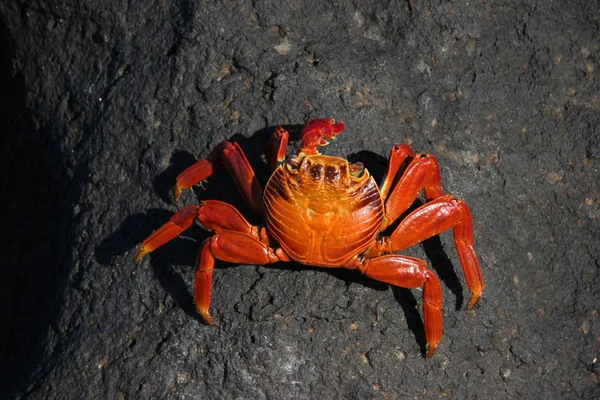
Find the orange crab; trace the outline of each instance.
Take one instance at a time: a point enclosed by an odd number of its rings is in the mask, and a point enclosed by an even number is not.
[[[361,163],[350,164],[346,159],[322,155],[316,149],[343,131],[345,125],[332,119],[316,119],[307,123],[302,133],[300,154],[286,160],[289,133],[282,127],[278,128],[266,144],[266,159],[274,171],[263,191],[248,160],[238,144],[226,141],[221,143],[203,160],[198,161],[178,176],[174,192],[176,201],[184,190],[206,179],[223,165],[231,173],[240,192],[250,206],[267,221],[263,226],[253,226],[232,206],[221,201],[209,200],[182,209],[143,242],[136,256],[136,261],[179,235],[196,221],[215,234],[203,242],[196,260],[194,296],[197,309],[207,324],[213,325],[210,309],[213,270],[215,259],[234,263],[260,265],[291,261],[319,267],[355,269],[373,279],[404,288],[423,288],[424,324],[428,358],[433,355],[442,337],[442,292],[439,279],[427,266],[427,261],[395,253],[452,228],[459,258],[472,296],[467,307],[472,309],[482,294],[484,287],[482,273],[474,247],[472,216],[468,206],[463,201],[443,193],[438,160],[432,155],[416,155],[407,144],[392,147],[387,173],[380,188]],[[427,202],[404,217],[389,236],[381,235],[384,230],[407,212],[423,189]]]

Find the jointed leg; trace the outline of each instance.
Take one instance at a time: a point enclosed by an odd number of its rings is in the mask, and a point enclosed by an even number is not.
[[[385,199],[386,217],[389,225],[406,211],[413,204],[421,190],[425,190],[425,195],[428,200],[432,200],[440,197],[444,195],[441,185],[441,178],[438,161],[434,156],[421,154],[414,157],[400,178],[397,184]],[[393,150],[390,162],[390,170],[397,170],[405,159],[411,155],[401,145],[395,154]],[[383,187],[387,190],[393,178],[386,177]]]
[[[267,161],[272,172],[285,160],[289,139],[289,134],[287,130],[280,126],[269,139],[266,144],[265,153]]]
[[[224,202],[213,200],[207,200],[196,206],[191,206],[184,208],[175,214],[171,219],[152,234],[143,242],[134,260],[140,261],[146,254],[151,252],[178,236],[187,229],[197,220],[206,228],[214,231],[215,235],[204,241],[196,260],[196,275],[194,296],[197,309],[207,323],[212,325],[213,321],[209,311],[212,286],[212,276],[215,259],[243,264],[263,265],[280,261],[290,261],[289,257],[279,248],[275,250],[268,246],[268,239],[262,230],[248,223],[244,217],[232,206]]]
[[[136,262],[142,259],[146,254],[151,252],[178,236],[184,231],[191,227],[196,219],[206,228],[218,232],[225,230],[235,231],[247,234],[259,239],[259,231],[258,227],[251,225],[247,221],[234,207],[226,203],[215,200],[207,200],[198,205],[185,207],[172,216],[170,220],[149,236],[142,244],[135,258]]]
[[[197,162],[182,172],[177,178],[174,190],[174,199],[178,200],[183,190],[187,189],[211,176],[215,172],[222,166],[223,164],[232,176],[239,191],[248,203],[257,213],[261,214],[261,206],[262,190],[253,170],[244,153],[240,146],[236,143],[226,141],[221,143],[211,152],[207,158]]]
[[[400,287],[412,289],[423,287],[423,301],[425,334],[428,346],[427,357],[432,357],[441,340],[443,327],[442,316],[442,292],[439,280],[433,272],[427,269],[426,261],[415,258],[399,255],[385,255],[368,260],[358,267],[363,274],[376,280]]]
[[[481,296],[484,289],[484,285],[481,268],[474,247],[473,223],[470,210],[466,203],[449,195],[445,195],[416,209],[405,218],[388,238],[383,238],[383,244],[380,251],[385,253],[401,251],[449,229],[454,229],[454,239],[460,261],[472,296],[467,306],[471,310]]]
[[[381,196],[383,200],[387,199],[389,191],[397,175],[400,168],[407,158],[414,158],[415,156],[414,152],[409,145],[403,144],[405,145],[399,145],[392,147],[388,164],[388,169],[380,188]]]
[[[234,263],[256,265],[264,265],[280,261],[286,261],[286,257],[279,257],[273,249],[258,240],[254,237],[244,233],[229,231],[225,231],[216,234],[212,237],[204,241],[196,260],[196,269],[194,289],[194,297],[197,310],[201,315],[207,324],[213,325],[213,319],[209,312],[211,300],[212,286],[212,279],[215,259]],[[281,250],[278,248],[277,253],[281,255]]]
[[[198,161],[178,175],[174,189],[174,199],[177,201],[184,190],[189,188],[206,179],[215,173],[222,166],[221,155],[225,147],[226,142],[220,142],[211,152],[206,158]]]

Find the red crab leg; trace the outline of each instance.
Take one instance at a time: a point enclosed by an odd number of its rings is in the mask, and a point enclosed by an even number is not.
[[[226,142],[220,142],[209,154],[206,159],[199,160],[179,174],[176,179],[176,184],[174,188],[174,197],[177,202],[182,192],[214,174],[222,165],[220,159]]]
[[[206,323],[210,325],[214,324],[212,317],[209,312],[211,300],[212,286],[212,279],[215,259],[240,264],[263,265],[280,261],[286,261],[286,257],[279,257],[282,251],[278,248],[277,253],[271,248],[262,243],[254,237],[244,233],[231,231],[225,231],[216,234],[212,237],[204,241],[196,260],[196,269],[194,289],[194,295],[196,307]]]
[[[267,161],[270,167],[271,171],[273,171],[285,160],[289,139],[289,134],[287,130],[280,126],[267,141],[265,154],[266,154]]]
[[[142,244],[135,258],[136,262],[140,260],[147,254],[155,250],[176,237],[189,228],[196,219],[206,228],[217,232],[225,230],[230,230],[239,232],[259,238],[258,227],[250,225],[237,209],[226,203],[214,200],[207,200],[198,205],[185,207],[172,216],[170,220],[149,236]]]
[[[380,191],[382,199],[386,199],[389,191],[398,173],[399,168],[400,168],[407,158],[411,158],[415,157],[414,151],[412,149],[409,145],[402,145],[394,146],[391,150],[388,166],[388,170],[380,187]]]
[[[316,148],[320,146],[324,146],[328,144],[327,139],[332,139],[343,131],[345,126],[343,122],[335,123],[335,119],[316,119],[310,121],[306,124],[301,137],[301,147],[299,156],[319,154]]]
[[[210,176],[223,164],[233,177],[238,189],[247,202],[257,213],[261,214],[261,206],[262,190],[253,170],[244,153],[240,146],[236,143],[225,141],[218,145],[209,155],[206,160],[200,160],[182,172],[177,178],[174,190],[174,199],[178,200],[183,190],[187,189]]]
[[[427,264],[425,260],[399,255],[385,255],[371,259],[367,259],[365,263],[358,267],[361,272],[370,278],[400,287],[412,289],[423,287],[423,301],[425,334],[428,346],[427,353],[428,358],[433,355],[442,337],[443,324],[442,317],[442,292],[439,280],[433,272],[427,269]]]
[[[438,161],[433,155],[416,155],[410,163],[400,178],[398,182],[385,201],[385,203],[388,225],[396,219],[406,211],[414,202],[420,191],[424,189],[426,198],[430,200],[438,198],[444,195],[441,185],[441,176]],[[396,164],[406,159],[407,155],[403,154],[405,150],[401,148],[397,153],[398,162],[393,151],[392,156],[392,161]],[[392,166],[392,162],[390,162],[390,167]]]
[[[474,240],[472,216],[469,207],[461,200],[449,195],[445,195],[418,208],[411,213],[403,220],[389,237],[383,239],[384,244],[381,252],[396,252],[410,247],[442,232],[454,228],[454,239],[460,261],[472,296],[468,304],[468,309],[472,309],[481,296],[484,289],[484,285],[481,268],[474,247]]]

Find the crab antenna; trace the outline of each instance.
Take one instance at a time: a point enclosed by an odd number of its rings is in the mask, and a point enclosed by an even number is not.
[[[312,155],[319,154],[316,147],[328,145],[327,139],[333,139],[344,130],[344,123],[342,122],[335,123],[335,119],[317,119],[308,122],[305,127],[302,134],[301,139],[302,142],[300,152],[301,155]]]

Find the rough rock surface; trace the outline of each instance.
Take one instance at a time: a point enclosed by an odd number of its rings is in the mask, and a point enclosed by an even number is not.
[[[600,9],[598,2],[556,1],[288,1],[63,1],[17,0],[0,2],[2,135],[2,220],[6,237],[2,247],[2,398],[223,398],[282,399],[305,398],[599,398],[600,323],[598,298],[600,279]],[[402,142],[439,157],[445,189],[467,201],[474,213],[476,242],[487,286],[483,299],[473,313],[464,309],[468,294],[449,232],[407,252],[427,259],[444,280],[444,338],[434,358],[424,359],[420,292],[393,288],[348,271],[315,269],[288,263],[271,267],[221,265],[215,272],[212,312],[218,325],[210,328],[199,321],[192,304],[193,265],[198,245],[209,234],[197,227],[137,264],[132,261],[137,244],[177,210],[168,196],[175,175],[224,139],[239,140],[264,183],[268,175],[260,157],[263,139],[280,123],[295,130],[310,118],[332,116],[347,123],[347,131],[324,152],[363,161],[380,178],[391,146]],[[229,200],[256,222],[225,172],[194,192],[198,197]],[[193,192],[187,192],[183,203],[197,202]]]

